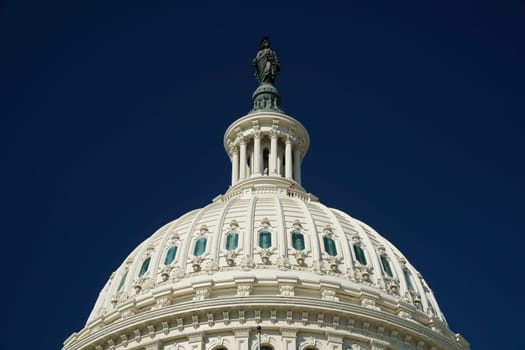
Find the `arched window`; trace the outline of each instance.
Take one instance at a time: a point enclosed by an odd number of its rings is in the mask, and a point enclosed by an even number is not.
[[[353,248],[357,259],[361,265],[366,265],[367,263],[365,255],[363,250],[360,245],[354,243]]]
[[[337,255],[337,251],[336,247],[335,242],[331,237],[325,236],[323,238],[324,247],[327,254],[331,256],[335,256]]]
[[[406,268],[407,267],[403,268],[403,274],[405,278],[408,288],[413,291],[414,289],[411,279],[410,273],[408,269]]]
[[[230,251],[235,250],[238,246],[238,242],[239,234],[235,232],[231,232],[227,234],[226,239],[226,250]]]
[[[270,248],[272,244],[271,239],[271,233],[267,231],[263,231],[259,232],[259,245],[261,248],[266,249]]]
[[[383,269],[388,276],[393,277],[393,273],[390,266],[388,258],[384,255],[381,255],[380,258]]]
[[[301,251],[305,249],[304,235],[302,233],[295,231],[291,233],[292,245],[295,250]]]
[[[140,271],[138,276],[141,277],[146,273],[149,267],[150,262],[151,258],[152,257],[147,257],[142,264]]]
[[[263,345],[259,348],[262,350],[273,350],[275,349],[271,346],[267,345]]]
[[[175,259],[178,247],[174,245],[175,246],[170,247],[167,252],[166,255],[164,263],[166,265],[170,265],[173,261]]]
[[[200,256],[204,254],[206,247],[207,241],[206,237],[200,237],[195,243],[194,252],[194,256]]]
[[[117,292],[121,290],[123,288],[125,281],[127,277],[128,271],[126,271],[122,277],[119,283],[118,287]]]

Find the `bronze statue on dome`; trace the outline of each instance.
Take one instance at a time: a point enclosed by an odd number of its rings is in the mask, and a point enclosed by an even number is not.
[[[277,72],[280,70],[280,64],[276,54],[274,50],[270,46],[269,38],[265,36],[261,40],[259,46],[259,50],[253,60],[253,62],[255,69],[255,76],[260,84],[266,83],[273,84],[275,80]]]

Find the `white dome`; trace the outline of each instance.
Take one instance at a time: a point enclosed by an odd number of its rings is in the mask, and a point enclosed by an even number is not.
[[[432,292],[420,274],[394,246],[369,226],[339,210],[326,207],[301,187],[301,164],[311,142],[307,131],[297,120],[283,113],[279,107],[280,95],[273,85],[262,83],[253,95],[254,109],[247,115],[235,121],[225,132],[224,145],[232,163],[230,189],[204,208],[192,211],[162,227],[134,250],[111,276],[101,292],[84,329],[67,338],[63,350],[181,350],[256,349],[258,342],[271,349],[333,349],[371,350],[404,349],[432,350],[445,349],[468,349],[469,345],[461,336],[450,331]]]
[[[88,321],[88,325],[100,318],[106,318],[117,310],[122,313],[125,307],[135,308],[138,302],[144,309],[155,304],[159,291],[162,296],[168,287],[171,292],[170,301],[175,304],[195,298],[201,288],[206,289],[206,298],[238,293],[238,289],[248,280],[253,294],[282,295],[282,286],[291,285],[294,296],[323,300],[330,294],[332,299],[376,308],[392,314],[414,319],[424,325],[429,324],[432,318],[445,322],[430,289],[419,273],[394,246],[369,226],[341,211],[327,207],[305,192],[276,185],[255,185],[230,196],[221,196],[204,208],[192,211],[162,227],[133,251],[111,277],[104,288]],[[269,247],[261,248],[260,233],[270,233]],[[237,233],[237,245],[226,246],[228,233]],[[200,256],[195,256],[197,241],[203,238],[206,243]],[[325,239],[335,242],[335,251],[330,251],[330,243],[325,244]],[[292,233],[298,233],[295,238],[296,250],[292,241]]]

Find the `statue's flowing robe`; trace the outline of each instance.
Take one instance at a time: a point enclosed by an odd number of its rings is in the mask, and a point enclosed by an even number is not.
[[[276,73],[278,69],[278,62],[277,57],[272,49],[266,48],[259,51],[256,56],[255,60],[256,70],[256,76],[260,83],[267,82],[274,83]]]

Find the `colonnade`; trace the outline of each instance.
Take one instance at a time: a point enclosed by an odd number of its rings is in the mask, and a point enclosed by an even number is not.
[[[230,150],[232,163],[232,186],[245,179],[257,176],[276,176],[281,177],[301,183],[301,163],[303,155],[300,140],[293,136],[286,134],[282,134],[276,130],[272,130],[268,133],[263,133],[259,130],[255,130],[247,135],[239,135],[236,139]]]

